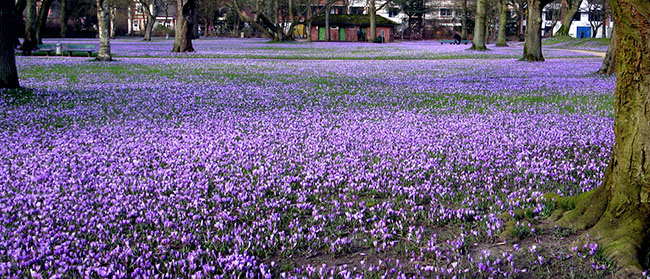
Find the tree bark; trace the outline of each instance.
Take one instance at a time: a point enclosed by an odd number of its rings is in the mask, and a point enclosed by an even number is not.
[[[27,0],[25,10],[25,23],[24,40],[21,48],[23,56],[29,56],[32,54],[32,50],[36,47],[37,42],[36,35],[36,0]]]
[[[569,199],[575,204],[575,209],[564,213],[558,221],[558,225],[579,230],[585,230],[602,247],[604,254],[614,259],[620,268],[615,278],[639,278],[641,273],[640,259],[646,256],[644,250],[648,244],[650,222],[650,157],[650,88],[650,6],[646,0],[612,0],[611,5],[616,25],[616,67],[617,79],[615,97],[615,111],[614,122],[615,143],[609,165],[606,171],[603,183],[598,188]]]
[[[486,35],[486,28],[487,24],[486,19],[486,0],[477,0],[477,6],[475,20],[475,25],[474,32],[473,41],[471,49],[478,50],[482,51],[487,49],[485,41]]]
[[[506,39],[506,26],[507,22],[508,0],[499,0],[499,27],[496,46],[502,47],[507,46]]]
[[[14,0],[0,0],[0,80],[0,88],[18,88],[19,84],[16,66],[15,53],[15,43],[17,39],[14,26],[16,26],[18,22],[18,18]]]
[[[65,38],[67,36],[68,24],[68,19],[69,15],[67,11],[67,1],[69,0],[60,0],[61,10],[61,28],[60,33],[61,37]]]
[[[611,40],[605,57],[603,63],[601,67],[598,71],[597,73],[600,74],[605,74],[610,75],[615,73],[616,69],[616,58],[615,60],[616,52],[616,30],[615,27],[612,31]]]
[[[110,51],[110,29],[109,31],[110,23],[110,6],[108,0],[97,0],[97,14],[98,22],[99,44],[99,49],[98,54],[96,60],[101,61],[111,61],[112,59]]]
[[[541,36],[542,24],[542,19],[541,14],[543,9],[548,3],[553,2],[550,0],[528,0],[528,13],[525,37],[524,50],[522,60],[527,61],[545,61],[542,52]]]
[[[36,27],[36,40],[38,44],[42,44],[42,32],[46,25],[47,19],[51,5],[53,1],[54,0],[43,0],[40,8],[38,12],[38,15]]]
[[[369,37],[370,42],[374,42],[376,38],[376,0],[370,0],[369,9],[370,33],[369,31],[370,39]]]
[[[575,15],[578,11],[582,2],[582,0],[566,0],[566,4],[569,6],[561,22],[562,24],[558,31],[557,30],[556,35],[567,36],[568,36],[570,28],[572,24],[573,19]]]
[[[196,13],[194,0],[177,0],[177,12],[178,16],[176,24],[176,30],[174,46],[171,52],[193,52],[194,50],[192,44],[192,31],[195,17],[194,14]]]
[[[461,40],[466,40],[468,35],[467,32],[467,12],[468,8],[467,3],[468,0],[463,0],[462,3],[462,14],[463,12],[461,19]]]

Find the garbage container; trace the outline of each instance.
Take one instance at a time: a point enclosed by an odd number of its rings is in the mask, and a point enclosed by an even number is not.
[[[60,43],[56,43],[55,50],[55,55],[62,55],[62,44],[59,42]]]
[[[244,32],[240,32],[240,37],[243,38],[244,38]]]

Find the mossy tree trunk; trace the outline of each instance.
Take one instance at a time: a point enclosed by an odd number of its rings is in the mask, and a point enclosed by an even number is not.
[[[575,209],[564,213],[558,221],[559,225],[585,231],[599,243],[606,255],[612,257],[622,269],[618,273],[617,278],[639,278],[641,271],[640,259],[649,242],[650,216],[650,60],[650,3],[646,0],[612,0],[611,5],[616,25],[616,68],[617,78],[615,98],[615,121],[614,125],[615,143],[611,159],[601,186],[571,199],[575,204]]]
[[[542,11],[545,6],[553,0],[528,0],[527,7],[528,12],[525,36],[524,51],[522,60],[527,61],[545,61],[542,52],[542,38],[541,34],[542,28]]]
[[[16,66],[15,53],[15,45],[16,39],[15,27],[18,22],[18,18],[14,0],[0,0],[0,80],[0,88],[18,88],[19,84]]]
[[[196,9],[194,0],[177,0],[177,14],[182,15],[178,17],[176,24],[175,36],[175,40],[172,52],[192,52],[194,51],[192,43],[192,33],[195,17]]]
[[[562,2],[566,7],[566,12],[563,17],[561,21],[561,26],[558,30],[555,35],[568,36],[571,25],[574,17],[578,11],[583,0],[567,0]]]
[[[25,10],[25,23],[24,38],[22,46],[21,45],[22,54],[28,56],[32,54],[32,50],[36,47],[37,42],[36,35],[36,0],[27,0]]]
[[[99,43],[99,49],[98,54],[96,60],[101,61],[111,61],[112,59],[110,49],[110,6],[108,0],[97,0],[97,15],[98,21]]]
[[[51,5],[53,1],[54,0],[43,0],[41,4],[41,6],[38,12],[38,16],[36,26],[36,40],[38,44],[42,44],[42,32],[46,25],[47,19]]]
[[[471,49],[476,50],[487,50],[486,43],[485,44],[487,22],[486,21],[486,0],[477,0],[477,6],[475,18],[475,25],[472,45]]]
[[[503,46],[507,46],[506,39],[506,32],[507,16],[508,6],[509,0],[499,0],[498,5],[499,3],[499,27],[496,46],[502,47]]]
[[[615,73],[616,69],[615,57],[616,57],[616,31],[615,27],[612,31],[611,36],[611,40],[607,51],[606,56],[601,67],[597,73],[600,74],[605,74],[610,75]]]
[[[330,35],[330,22],[329,24],[330,18],[330,9],[331,9],[329,5],[326,6],[325,19],[325,38],[328,42],[331,40]]]

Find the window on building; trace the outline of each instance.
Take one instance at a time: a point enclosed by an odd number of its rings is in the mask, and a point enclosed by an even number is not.
[[[391,17],[396,17],[399,13],[400,12],[399,8],[389,8],[388,11],[388,16]]]
[[[581,21],[581,14],[582,14],[581,12],[577,12],[574,16],[573,21]]]
[[[452,16],[452,11],[449,9],[440,9],[440,16],[443,17],[448,16]]]
[[[364,7],[351,7],[350,9],[350,13],[353,14],[359,15],[364,13]]]
[[[549,21],[553,20],[553,14],[554,14],[553,10],[547,10],[544,12],[545,16],[545,20]]]

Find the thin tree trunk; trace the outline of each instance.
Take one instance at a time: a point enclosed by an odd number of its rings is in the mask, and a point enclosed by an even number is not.
[[[568,9],[564,15],[562,22],[561,20],[562,25],[561,26],[556,33],[556,35],[567,36],[568,36],[570,28],[572,24],[573,19],[575,15],[578,11],[582,2],[582,0],[566,0],[567,5],[569,5]]]
[[[32,54],[32,50],[36,47],[37,42],[36,35],[36,0],[27,0],[25,11],[25,23],[24,40],[21,48],[23,55],[28,56]]]
[[[607,51],[606,56],[601,67],[598,71],[597,73],[600,74],[605,74],[610,75],[616,72],[616,58],[615,60],[616,53],[616,32],[615,27],[613,30],[612,28],[611,40]]]
[[[544,6],[551,2],[551,0],[528,0],[528,14],[527,21],[523,56],[521,60],[528,61],[544,61],[544,56],[543,58],[541,41],[542,19],[541,14]]]
[[[116,20],[116,7],[111,7],[110,10],[110,38],[113,39],[115,38],[117,29]]]
[[[61,28],[60,33],[61,37],[65,38],[67,36],[68,24],[68,20],[67,1],[69,0],[60,0],[61,10]]]
[[[475,24],[473,41],[471,49],[476,50],[487,50],[485,41],[486,33],[486,24],[487,26],[486,17],[486,9],[485,5],[487,0],[477,0],[477,7],[475,19]]]
[[[461,19],[461,40],[467,40],[468,33],[467,30],[467,9],[468,11],[467,2],[469,0],[463,0],[462,3],[462,14],[463,12]]]
[[[195,5],[194,0],[177,0],[177,15],[178,15],[176,23],[176,30],[174,46],[171,52],[193,52],[194,50],[192,44],[192,31],[194,23]]]
[[[507,18],[508,4],[508,0],[499,0],[499,27],[496,46],[502,47],[503,46],[507,46],[506,39],[506,30]]]
[[[17,39],[14,26],[16,26],[18,22],[18,18],[14,0],[0,0],[1,5],[0,6],[0,88],[18,88],[19,84],[16,66],[15,53],[15,43]]]
[[[46,27],[47,19],[51,5],[53,1],[54,0],[43,0],[40,8],[38,12],[37,24],[36,25],[36,40],[38,44],[42,44],[42,33],[44,28]]]
[[[330,41],[330,27],[329,23],[330,15],[330,6],[328,5],[326,6],[325,21],[325,37],[326,41]]]
[[[99,44],[99,49],[98,54],[96,59],[99,61],[111,61],[112,59],[110,49],[110,6],[108,0],[97,0],[97,14],[98,22]]]
[[[616,85],[614,126],[615,142],[610,163],[606,170],[603,182],[600,187],[570,199],[575,205],[575,209],[564,213],[558,223],[561,226],[582,230],[586,229],[592,240],[597,241],[605,256],[611,257],[621,269],[615,274],[615,278],[640,278],[642,267],[639,260],[645,257],[650,227],[650,160],[650,113],[650,59],[644,58],[650,56],[650,6],[646,0],[613,0],[611,5],[616,25],[616,65],[617,80]]]
[[[369,26],[370,32],[370,38],[369,38],[371,42],[374,42],[376,38],[376,0],[370,0],[369,9],[369,20],[370,28]]]
[[[151,15],[150,11],[146,13],[147,18],[147,22],[145,30],[144,39],[142,40],[147,41],[151,41],[151,40],[153,29],[155,22],[155,16]]]
[[[134,34],[134,25],[133,27],[134,21],[134,16],[133,12],[134,12],[132,7],[130,3],[127,10],[128,14],[128,20],[127,18],[128,24],[128,36],[133,36]]]

